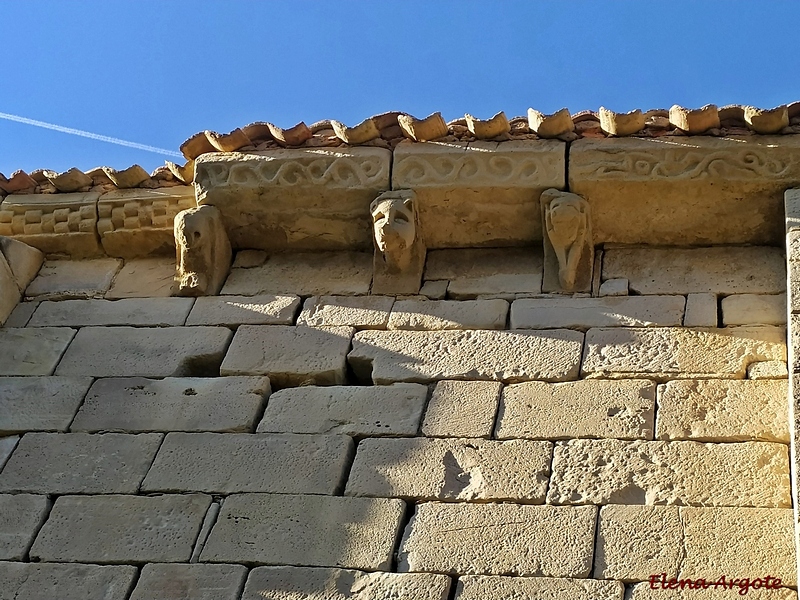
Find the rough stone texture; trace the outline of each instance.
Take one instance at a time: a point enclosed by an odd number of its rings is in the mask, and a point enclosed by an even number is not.
[[[431,300],[443,300],[446,296],[449,281],[445,280],[438,280],[434,281],[425,281],[419,291],[419,295],[426,297]]]
[[[755,380],[762,379],[788,379],[788,367],[786,361],[761,361],[763,362],[752,363],[748,366],[747,373],[747,379]]]
[[[711,586],[707,589],[667,589],[662,589],[660,575],[656,582],[657,589],[651,589],[649,582],[639,583],[631,586],[631,591],[627,600],[719,600],[721,592],[731,597],[736,597],[742,588],[739,584],[729,588]],[[755,590],[749,586],[746,598],[757,600],[797,600],[798,596],[797,591],[789,588],[769,589],[762,588]],[[719,580],[719,576],[712,576],[711,584]],[[733,578],[726,578],[728,585]]]
[[[701,441],[738,441],[761,440],[789,444],[790,440],[787,410],[788,384],[787,380],[734,381],[726,380],[672,381],[659,387],[659,407],[656,434],[657,439],[691,439]]]
[[[506,598],[511,599],[535,598],[537,600],[623,600],[624,587],[620,582],[585,579],[577,579],[532,577],[467,576],[459,578],[455,600],[481,600]]]
[[[316,252],[312,253],[293,253],[272,255],[263,266],[244,269],[232,269],[221,293],[225,295],[296,294],[302,296],[319,295],[351,295],[368,294],[372,277],[372,254],[364,252]]]
[[[238,600],[247,575],[247,568],[241,565],[166,564],[146,564],[142,569],[138,582],[130,600]]]
[[[17,444],[20,436],[9,436],[7,437],[0,437],[0,469],[2,469],[11,455]]]
[[[265,251],[259,250],[246,249],[237,252],[232,266],[234,268],[253,268],[264,264],[268,257],[268,255]]]
[[[197,491],[222,494],[242,492],[258,492],[298,494],[335,494],[341,486],[354,449],[352,440],[347,436],[321,436],[281,434],[168,433],[142,485],[144,492],[182,492]]]
[[[14,309],[8,317],[3,325],[8,328],[21,328],[26,326],[39,303],[36,301],[23,301],[16,305]]]
[[[202,562],[238,562],[246,564],[273,564],[300,566],[324,566],[371,570],[388,570],[405,505],[401,500],[265,494],[242,494],[228,497],[200,558]]]
[[[486,300],[444,301],[399,300],[395,303],[389,318],[388,328],[402,330],[484,329],[504,329],[509,308],[508,301],[501,299]]]
[[[758,442],[731,444],[706,444],[690,441],[625,441],[613,440],[573,440],[556,443],[547,502],[555,504],[672,504],[710,506],[743,506],[784,507],[790,505],[788,448],[781,444]]]
[[[599,296],[627,296],[629,293],[629,283],[627,279],[621,278],[617,278],[615,279],[609,279],[605,281],[600,285],[599,292]],[[598,273],[595,273],[595,277],[597,277]]]
[[[551,443],[520,440],[501,442],[492,440],[447,438],[443,439],[406,438],[402,439],[364,439],[359,445],[349,477],[345,493],[354,496],[397,497],[431,500],[469,501],[476,500],[516,500],[528,503],[543,503],[547,487],[552,447]]]
[[[188,325],[213,325],[236,326],[242,324],[275,325],[291,325],[300,303],[300,298],[293,295],[264,295],[260,296],[237,296],[203,297],[197,298],[186,323]]]
[[[20,376],[51,375],[66,349],[75,335],[75,330],[68,328],[44,328],[34,329],[4,328],[0,331],[0,376]]]
[[[231,246],[220,212],[215,206],[204,205],[186,209],[177,214],[174,221],[174,229],[176,252],[176,263],[174,293],[180,296],[211,296],[219,293],[229,273],[233,257]]]
[[[244,325],[238,329],[220,369],[221,375],[268,375],[272,384],[281,387],[304,385],[339,385],[345,382],[347,354],[354,329],[347,327],[327,327],[321,328],[278,326],[256,326]]]
[[[187,298],[154,298],[150,299],[126,299],[115,301],[97,299],[89,300],[67,300],[58,302],[48,301],[41,302],[29,323],[28,327],[68,326],[72,327],[125,325],[130,326],[178,326],[183,325],[192,307],[193,299]]]
[[[363,329],[386,329],[390,311],[394,302],[394,298],[386,296],[361,296],[357,297],[339,296],[314,296],[307,299],[296,324],[315,327],[328,326],[350,326],[358,330]]]
[[[126,600],[137,575],[136,567],[128,565],[107,566],[63,564],[2,562],[0,566],[0,600],[51,600],[55,598],[62,600]]]
[[[591,567],[597,507],[592,506],[576,507],[537,506],[512,504],[426,503],[417,506],[415,513],[407,528],[398,553],[398,571],[429,571],[465,575],[494,574],[554,577],[588,577]]]
[[[591,224],[591,208],[585,199],[576,194],[549,189],[543,192],[540,199],[543,231],[544,263],[542,288],[545,293],[558,292],[562,293],[591,292],[592,288],[594,259],[594,248]]]
[[[61,361],[57,370],[57,375],[91,375],[97,377],[161,377],[203,375],[215,374],[232,335],[231,331],[223,327],[138,328],[130,327],[85,327],[80,330]]]
[[[416,435],[427,395],[427,387],[417,384],[398,383],[390,386],[328,386],[322,387],[306,386],[281,390],[271,396],[262,420],[258,427],[257,432],[280,432],[310,434],[345,434],[353,436],[411,436]]]
[[[781,328],[771,327],[742,327],[731,329],[715,329],[643,328],[639,329],[617,328],[599,328],[589,330],[586,334],[586,347],[583,360],[582,373],[590,377],[605,376],[627,376],[646,375],[655,379],[726,378],[743,378],[749,365],[754,362],[775,360],[786,361],[785,331]]]
[[[123,262],[117,259],[104,258],[88,260],[46,260],[38,275],[26,289],[26,296],[30,298],[45,299],[59,299],[101,297],[108,291],[114,277]]]
[[[560,381],[578,378],[583,333],[567,330],[529,331],[494,331],[469,330],[426,332],[404,331],[372,331],[358,332],[353,339],[353,347],[348,359],[357,376],[365,380],[371,377],[375,384],[381,385],[397,381],[422,382],[450,379],[496,380],[514,382],[534,379],[550,381]]]
[[[477,381],[439,381],[435,386],[427,408],[421,431],[424,436],[443,437],[466,437],[487,438],[491,435],[502,387],[499,382]]]
[[[20,292],[23,293],[28,286],[38,273],[44,261],[44,256],[41,251],[18,240],[8,237],[4,237],[0,236],[0,254],[4,259],[10,270]]]
[[[47,494],[136,493],[156,454],[162,439],[161,434],[145,434],[133,435],[113,433],[98,435],[79,433],[62,434],[56,433],[27,433],[22,439],[0,475],[0,492],[26,492]]]
[[[40,527],[44,523],[50,507],[47,496],[39,496],[24,494],[1,494],[0,499],[0,560],[23,560],[32,543],[34,538]]]
[[[105,295],[105,299],[137,298],[144,297],[171,297],[174,282],[175,266],[175,257],[168,258],[147,258],[126,260],[124,265],[115,278],[112,286]]]
[[[725,295],[749,293],[768,294],[783,293],[786,288],[786,273],[785,260],[780,249],[772,247],[711,247],[689,249],[667,248],[613,248],[605,250],[603,264],[603,279],[628,278],[631,290],[645,295],[708,293]]]
[[[505,387],[502,394],[495,433],[495,437],[502,439],[509,438],[559,439],[582,438],[653,439],[656,387],[652,382],[645,380],[583,380],[574,382],[552,384],[541,382],[527,382]]]
[[[339,569],[304,567],[280,567],[258,567],[251,572],[241,600],[375,600],[380,599],[405,600],[447,600],[450,587],[450,578],[442,575],[421,573],[407,574],[354,571]]]
[[[587,329],[593,327],[612,327],[626,326],[630,327],[681,326],[685,301],[682,296],[657,296],[653,297],[633,296],[620,297],[588,298],[544,298],[515,300],[511,306],[510,327],[516,329],[535,329],[562,328]]]
[[[722,301],[722,309],[723,325],[727,326],[760,324],[767,325],[786,325],[786,294],[773,295],[741,294],[726,297]]]
[[[4,256],[0,252],[0,325],[4,324],[8,318],[16,308],[21,298],[21,293],[11,270]]]
[[[687,295],[686,302],[686,307],[683,324],[687,327],[717,327],[718,323],[718,300],[716,294],[708,293],[693,293]]]
[[[58,377],[2,377],[0,381],[0,434],[14,433],[28,431],[66,431],[75,415],[92,382],[92,378]]]
[[[211,502],[211,497],[200,494],[182,495],[139,496],[119,495],[89,496],[62,496],[57,499],[48,519],[36,539],[30,552],[31,560],[63,562],[87,562],[96,563],[187,562],[204,516]]]

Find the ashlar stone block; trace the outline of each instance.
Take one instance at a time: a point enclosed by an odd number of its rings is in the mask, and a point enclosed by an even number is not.
[[[439,381],[435,386],[428,404],[421,430],[422,434],[428,437],[464,437],[487,438],[491,436],[500,397],[502,386],[499,382],[481,381]]]
[[[388,329],[409,330],[480,329],[504,329],[509,308],[508,301],[501,299],[485,300],[446,301],[400,300],[395,302],[388,322]]]
[[[358,330],[365,329],[386,329],[390,316],[390,312],[395,301],[393,297],[383,296],[312,296],[305,301],[302,311],[298,319],[298,325],[315,327],[336,326],[346,326],[353,327]]]
[[[38,275],[31,283],[26,290],[26,297],[31,298],[60,300],[58,299],[100,297],[108,291],[114,277],[123,263],[117,259],[101,258],[88,260],[49,260],[45,262]]]
[[[47,496],[41,495],[17,494],[0,494],[0,560],[23,560],[29,549],[39,529],[46,519],[50,506]]]
[[[291,325],[300,303],[300,297],[293,295],[262,295],[258,296],[223,296],[201,297],[197,298],[185,324],[190,325],[213,325],[236,326],[241,324],[266,325]]]
[[[27,327],[67,326],[72,327],[95,326],[142,326],[146,327],[183,325],[192,307],[193,299],[187,298],[151,298],[147,299],[124,299],[116,301],[97,299],[50,301],[41,301]]]
[[[727,326],[760,324],[765,325],[785,325],[787,320],[786,294],[771,295],[753,294],[739,294],[725,297],[721,302],[722,310],[723,325]]]
[[[6,437],[0,437],[0,470],[4,466],[16,447],[19,440],[19,436],[8,436]]]
[[[32,376],[51,375],[62,356],[75,335],[76,329],[49,327],[47,328],[31,329],[9,328],[0,329],[0,376]]]
[[[678,326],[682,324],[685,301],[683,296],[622,296],[618,297],[586,298],[528,298],[515,300],[511,306],[510,327],[516,329],[570,328],[586,330],[592,327],[633,327]]]
[[[0,326],[3,325],[18,305],[21,298],[21,293],[10,267],[4,256],[0,252]]]
[[[66,431],[72,421],[92,382],[92,378],[84,377],[1,377],[0,382],[0,434],[19,433],[27,431]]]
[[[173,289],[175,270],[175,257],[157,257],[155,258],[139,258],[127,260],[114,279],[112,286],[105,295],[106,299],[160,297],[170,297]]]
[[[485,600],[489,598],[535,598],[539,600],[622,600],[625,589],[620,581],[603,581],[591,579],[580,579],[537,577],[464,576],[458,578],[455,600]]]
[[[50,600],[55,597],[61,600],[126,600],[137,576],[137,568],[130,565],[115,565],[111,566],[41,563],[1,562],[0,567],[0,600]]]
[[[144,565],[130,600],[238,600],[247,576],[247,568],[241,565],[177,564],[173,563],[151,564]]]
[[[686,302],[686,307],[683,325],[687,327],[717,327],[718,323],[718,298],[716,294],[708,293],[693,293],[687,295]]]

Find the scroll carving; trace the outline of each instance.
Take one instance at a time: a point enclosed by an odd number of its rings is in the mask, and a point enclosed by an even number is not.
[[[416,294],[419,290],[426,254],[426,248],[421,237],[415,194],[410,190],[384,192],[371,204],[370,209],[372,217],[375,251],[373,263],[374,269],[372,294]]]
[[[551,189],[542,193],[541,201],[543,214],[544,244],[544,272],[543,291],[586,292],[591,291],[592,272],[594,257],[589,205],[585,199],[578,195]]]

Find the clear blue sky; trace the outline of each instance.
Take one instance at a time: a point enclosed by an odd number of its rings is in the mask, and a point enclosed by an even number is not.
[[[546,1],[302,1],[72,1],[0,0],[2,29],[0,111],[175,151],[186,138],[203,128],[224,132],[254,121],[270,121],[284,127],[331,117],[352,125],[376,113],[398,109],[421,117],[440,110],[448,121],[468,112],[484,119],[503,109],[509,117],[524,114],[529,106],[549,113],[566,105],[573,112],[605,106],[614,110],[737,103],[768,107],[800,99],[800,39],[795,29],[797,1]],[[136,162],[152,171],[166,157],[0,119],[0,173],[48,167],[58,171],[107,165],[120,169]]]

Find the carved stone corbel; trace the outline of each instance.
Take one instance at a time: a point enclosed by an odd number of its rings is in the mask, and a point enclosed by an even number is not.
[[[221,214],[217,208],[211,205],[205,205],[184,210],[177,214],[174,221],[174,229],[177,260],[175,279],[175,294],[181,296],[201,296],[218,294],[227,278],[232,259],[232,248],[222,222]]]
[[[372,294],[415,294],[419,292],[426,256],[426,247],[421,236],[415,194],[410,190],[399,190],[382,193],[370,205],[373,227],[373,237],[375,249],[373,262],[374,268],[372,288]]]
[[[542,194],[541,199],[544,239],[544,263],[543,292],[591,292],[594,251],[588,202],[579,195],[548,188]]]

